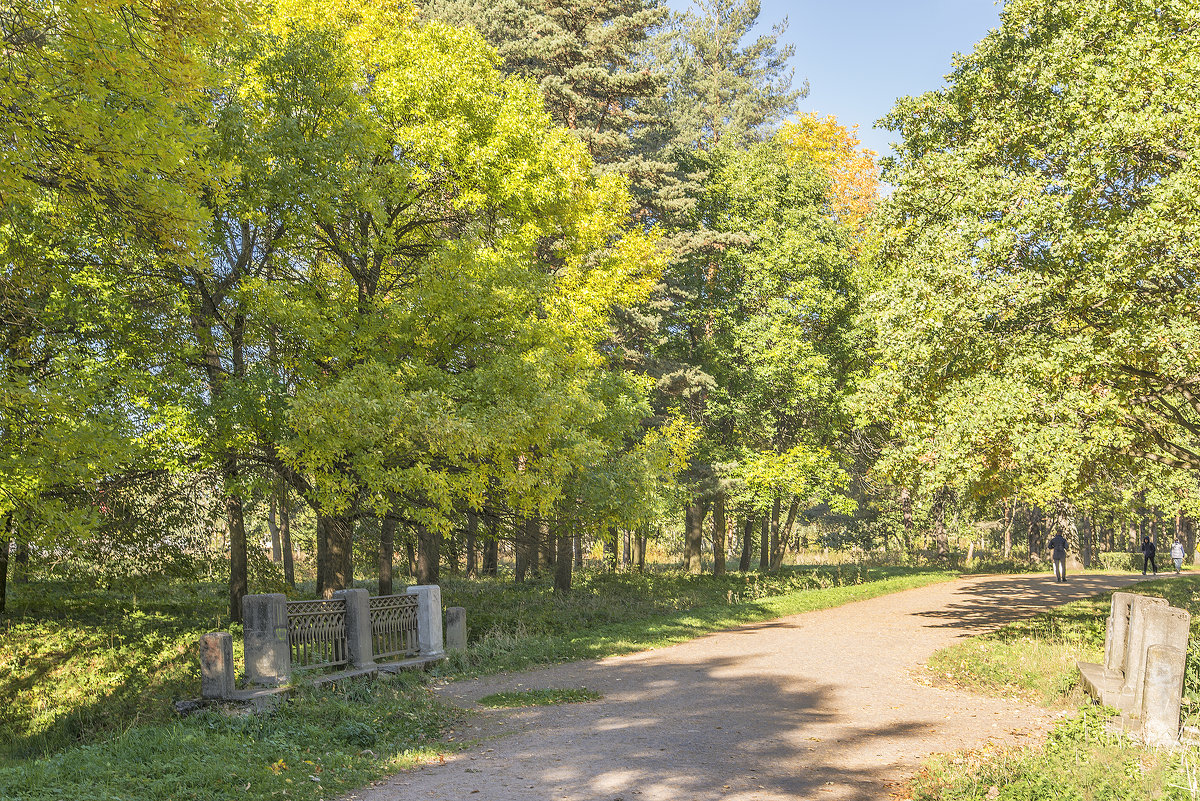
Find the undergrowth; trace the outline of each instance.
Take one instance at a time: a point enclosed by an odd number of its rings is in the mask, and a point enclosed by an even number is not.
[[[1089,599],[1067,604],[940,651],[929,660],[929,673],[935,678],[972,691],[1021,697],[1051,707],[1079,707],[1074,716],[1054,729],[1043,747],[999,749],[944,756],[931,761],[910,786],[911,797],[920,801],[958,801],[962,799],[1060,799],[1084,801],[1149,801],[1153,799],[1200,799],[1200,754],[1194,749],[1170,752],[1144,748],[1127,738],[1109,734],[1103,727],[1108,714],[1082,700],[1075,661],[1102,662],[1106,619],[1111,604],[1111,592]],[[1200,587],[1200,578],[1194,575],[1139,583],[1128,590],[1167,599],[1172,605],[1191,611],[1193,623],[1184,690],[1185,722],[1194,724],[1200,720]]]

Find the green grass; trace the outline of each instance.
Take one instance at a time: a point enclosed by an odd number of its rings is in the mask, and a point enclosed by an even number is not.
[[[534,706],[546,706],[569,703],[578,703],[598,700],[602,697],[599,693],[583,688],[569,688],[565,689],[535,689],[523,691],[512,691],[495,693],[479,699],[477,703],[482,706],[490,708],[512,708]]]
[[[447,582],[442,591],[446,605],[466,607],[470,632],[468,649],[451,654],[436,672],[457,677],[517,670],[539,665],[622,654],[670,645],[738,625],[836,606],[951,579],[958,574],[918,568],[842,566],[816,569],[794,568],[771,574],[733,574],[721,577],[674,574],[596,574],[577,584],[567,598],[556,597],[549,584],[534,583],[523,585],[494,582]]]
[[[440,739],[456,715],[427,691],[419,674],[370,683],[352,682],[340,689],[303,689],[295,699],[269,715],[241,717],[214,709],[180,720],[171,702],[198,694],[196,639],[207,630],[234,629],[235,648],[240,650],[240,632],[224,618],[225,592],[220,585],[168,585],[104,592],[48,582],[14,586],[0,632],[0,798],[15,801],[58,798],[135,801],[170,799],[311,799],[332,797],[454,746]],[[843,566],[730,576],[582,574],[571,595],[555,595],[546,580],[526,583],[446,581],[444,603],[467,607],[473,641],[438,671],[455,677],[658,647],[735,625],[832,606],[950,579],[954,574],[916,569]]]
[[[225,801],[280,798],[313,801],[346,792],[447,749],[440,736],[455,719],[455,711],[437,701],[410,675],[347,684],[344,688],[304,691],[269,715],[236,715],[214,708],[181,720],[133,727],[109,740],[71,748],[43,759],[32,759],[0,770],[0,797],[10,801],[42,801],[58,798],[86,801],[188,800]]]
[[[1072,603],[939,651],[929,661],[929,672],[934,678],[980,693],[1021,697],[1051,707],[1073,707],[1083,704],[1074,717],[1056,727],[1043,747],[956,754],[934,759],[910,786],[911,797],[920,801],[957,801],[961,799],[1079,799],[1083,801],[1146,801],[1150,799],[1199,799],[1200,756],[1194,750],[1179,752],[1156,751],[1104,732],[1104,712],[1083,702],[1077,684],[1076,660],[1102,662],[1106,619],[1110,606],[1111,592]],[[1185,685],[1185,711],[1195,722],[1200,716],[1200,576],[1187,576],[1140,583],[1132,591],[1165,598],[1173,605],[1191,611],[1193,622]]]

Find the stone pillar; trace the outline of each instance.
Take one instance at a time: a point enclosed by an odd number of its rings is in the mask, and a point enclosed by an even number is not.
[[[467,641],[466,632],[466,621],[465,608],[459,607],[449,607],[446,611],[445,621],[446,645],[447,650],[461,650],[466,648]]]
[[[201,676],[201,697],[208,699],[231,699],[235,688],[232,642],[232,635],[227,632],[212,632],[202,636],[199,641],[199,649]]]
[[[365,589],[346,589],[333,592],[333,597],[345,600],[345,616],[347,656],[350,666],[356,668],[366,668],[374,666],[372,640],[372,629],[369,608],[369,592]]]
[[[1181,705],[1184,677],[1185,651],[1168,645],[1152,645],[1147,650],[1144,688],[1142,699],[1141,715],[1144,740],[1148,746],[1170,746],[1178,742]]]
[[[440,587],[436,585],[416,585],[408,588],[407,593],[418,595],[418,648],[420,657],[439,657],[444,655],[444,646]]]
[[[1133,706],[1134,714],[1140,715],[1144,707],[1144,692],[1147,680],[1147,653],[1156,646],[1166,646],[1186,653],[1190,626],[1190,614],[1185,610],[1167,606],[1164,600],[1163,604],[1147,606],[1143,614],[1142,626],[1144,630],[1141,671],[1136,688]]]
[[[1144,664],[1147,646],[1156,642],[1147,638],[1147,629],[1145,618],[1147,610],[1154,606],[1167,606],[1165,599],[1134,594],[1131,599],[1131,606],[1126,643],[1125,656],[1122,667],[1125,679],[1121,695],[1134,698],[1131,708],[1136,713],[1139,707],[1140,696],[1144,679]]]
[[[271,594],[247,595],[243,598],[244,645],[246,668],[246,679],[248,684],[271,686],[286,684],[290,678],[290,647],[288,638],[286,596],[280,592]]]
[[[1110,614],[1107,624],[1107,634],[1105,644],[1105,660],[1104,667],[1111,671],[1123,671],[1125,666],[1126,650],[1133,593],[1123,592],[1114,592],[1112,596]]]

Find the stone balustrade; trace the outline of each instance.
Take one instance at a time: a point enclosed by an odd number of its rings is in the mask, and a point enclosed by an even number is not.
[[[318,682],[424,666],[445,658],[440,588],[435,585],[417,585],[398,595],[370,597],[365,589],[335,591],[333,599],[289,602],[283,593],[248,595],[243,599],[244,653],[248,691],[235,691],[231,636],[226,631],[206,634],[200,641],[202,698],[234,700],[257,692],[252,688],[277,688],[289,685],[294,671],[323,670]],[[454,625],[455,640],[461,627],[465,635],[465,614],[456,607]]]
[[[1169,606],[1164,599],[1117,591],[1112,598],[1110,614],[1106,623],[1105,659],[1103,664],[1079,662],[1085,690],[1101,704],[1119,710],[1118,726],[1125,731],[1138,736],[1151,745],[1169,745],[1178,742],[1184,671],[1191,617],[1187,611]]]

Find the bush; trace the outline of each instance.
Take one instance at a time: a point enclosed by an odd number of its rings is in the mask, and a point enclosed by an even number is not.
[[[1117,571],[1142,571],[1142,555],[1125,552],[1109,552],[1097,554],[1099,564],[1104,570]]]

